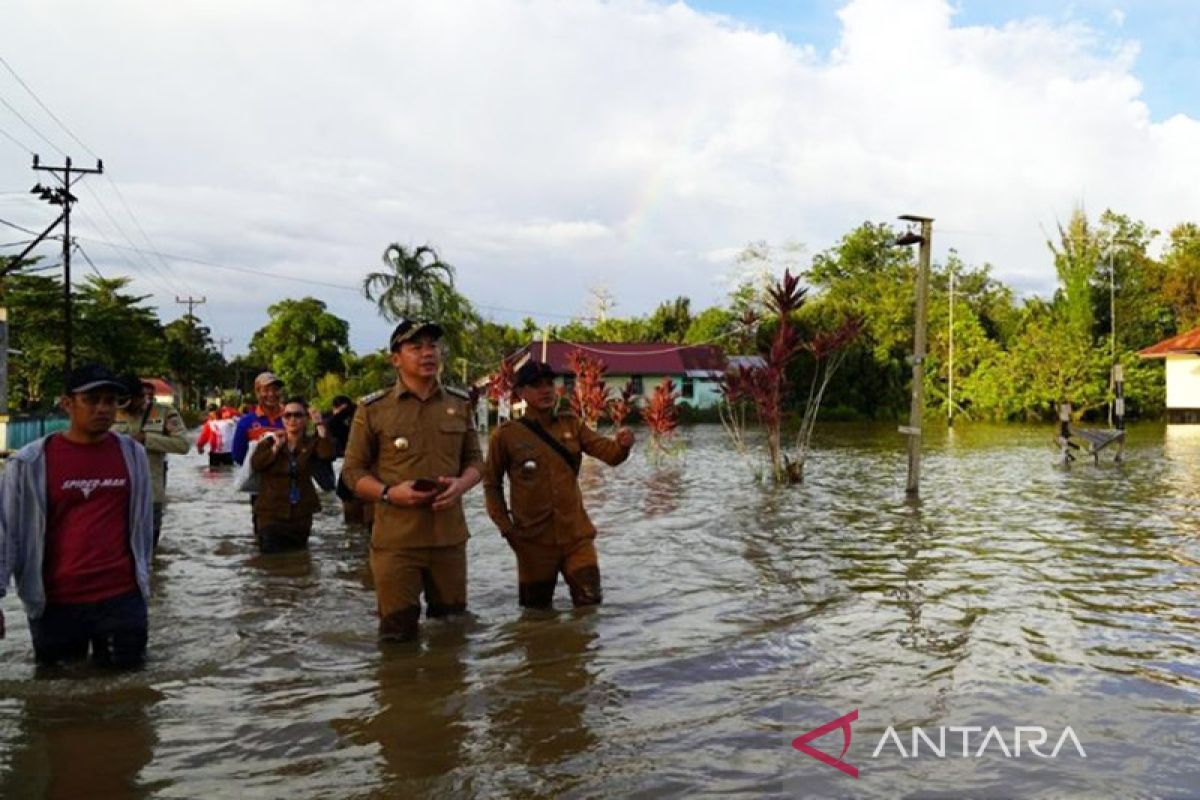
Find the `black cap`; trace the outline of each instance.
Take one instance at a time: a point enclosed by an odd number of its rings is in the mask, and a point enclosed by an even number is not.
[[[553,380],[557,375],[551,366],[545,362],[530,360],[521,366],[515,373],[514,387],[518,388],[529,385],[546,378]]]
[[[428,334],[440,339],[444,333],[441,326],[431,321],[424,320],[402,319],[392,332],[389,342],[389,349],[394,350],[402,343],[422,334]]]
[[[73,370],[67,377],[65,387],[67,394],[73,394],[91,391],[102,388],[108,388],[123,394],[129,392],[124,383],[107,368],[99,364],[92,363],[83,365]]]

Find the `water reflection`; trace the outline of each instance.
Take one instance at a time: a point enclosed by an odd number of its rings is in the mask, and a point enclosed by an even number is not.
[[[494,744],[517,762],[535,768],[556,764],[588,750],[596,743],[596,736],[588,726],[586,718],[594,675],[590,663],[596,634],[588,612],[563,614],[529,611],[517,622],[507,626],[504,637],[508,668],[497,678],[489,707]]]
[[[646,493],[642,509],[644,514],[651,518],[671,515],[679,509],[683,496],[683,472],[679,466],[656,468],[646,483]]]
[[[161,696],[152,688],[132,684],[113,689],[81,674],[71,678],[39,681],[23,700],[17,731],[17,747],[8,756],[8,769],[0,778],[0,796],[13,800],[78,800],[82,798],[138,798],[150,796],[150,788],[139,783],[138,775],[151,760],[157,739],[149,713]]]
[[[383,644],[376,673],[375,712],[363,718],[335,722],[335,728],[357,745],[374,745],[383,762],[382,786],[371,797],[410,797],[454,794],[455,772],[462,762],[462,747],[469,730],[463,715],[468,695],[466,660],[467,635],[461,621],[431,623],[424,626],[425,643]]]

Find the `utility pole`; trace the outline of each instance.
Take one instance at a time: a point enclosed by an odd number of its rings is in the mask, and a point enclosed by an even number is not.
[[[924,362],[926,353],[927,303],[933,218],[913,215],[901,215],[900,219],[914,223],[920,223],[921,234],[909,232],[898,239],[897,244],[920,244],[919,259],[916,287],[916,314],[912,366],[912,379],[910,417],[909,426],[899,428],[908,438],[908,470],[906,494],[914,497],[919,494],[920,466],[920,451],[922,430]]]
[[[954,381],[954,300],[956,270],[952,260],[949,272],[949,312],[948,335],[949,348],[948,359],[949,365],[948,380],[947,425],[953,427],[954,405],[953,399]]]
[[[194,306],[206,303],[206,297],[196,298],[189,296],[186,299],[176,296],[175,300],[177,304],[184,304],[188,306],[187,320],[192,333],[195,332],[196,324],[196,318],[193,313]],[[186,384],[184,388],[184,406],[187,406],[186,397],[193,388],[194,381],[190,380],[194,375],[193,367],[189,366],[188,373],[186,377]]]
[[[214,340],[214,342],[219,348],[222,359],[224,360],[225,352],[224,354],[224,349],[226,345],[232,342],[232,339],[227,337],[220,337]]]
[[[177,304],[184,304],[188,306],[188,316],[194,319],[193,310],[194,306],[206,303],[206,297],[197,298],[187,297],[186,299],[176,296],[175,300]]]
[[[36,184],[31,191],[52,205],[60,205],[63,210],[62,215],[17,258],[22,258],[39,242],[46,237],[61,219],[63,226],[63,257],[64,359],[64,374],[69,374],[72,369],[73,353],[73,318],[70,271],[72,246],[70,231],[70,217],[72,205],[79,199],[70,192],[73,185],[86,175],[103,173],[103,162],[98,160],[95,168],[74,167],[70,157],[66,157],[64,166],[41,166],[39,156],[34,153],[32,169],[36,171],[49,172],[60,182],[60,187],[53,189]]]

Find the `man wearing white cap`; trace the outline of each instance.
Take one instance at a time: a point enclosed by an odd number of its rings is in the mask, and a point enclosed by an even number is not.
[[[286,435],[283,423],[282,380],[270,371],[258,374],[254,382],[254,388],[258,404],[254,409],[240,417],[234,432],[232,447],[232,459],[240,466],[248,456],[252,446],[262,438],[271,435],[282,437]],[[251,494],[250,499],[253,525],[257,534],[257,516],[253,510],[258,495]]]

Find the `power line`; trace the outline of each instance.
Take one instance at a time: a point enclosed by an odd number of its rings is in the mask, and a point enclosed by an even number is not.
[[[77,242],[74,245],[76,250],[86,261],[98,278],[104,281],[104,275],[101,273],[88,255]]]
[[[21,141],[4,129],[0,127],[0,135],[2,135],[24,151],[31,154],[34,151],[30,147]]]
[[[38,232],[24,227],[6,220],[0,219],[0,224],[4,225],[10,228],[26,233],[30,235],[37,236]]]
[[[155,282],[159,288],[167,295],[172,294],[172,290],[168,288],[158,279],[157,275],[137,266],[123,251],[125,249],[112,243],[103,230],[97,226],[84,214],[84,219],[89,222],[101,238],[97,240],[82,236],[76,236],[75,240],[91,241],[103,244],[114,250],[116,255],[121,259],[132,273],[145,275],[146,279]],[[81,209],[76,211],[81,214]]]
[[[99,159],[98,155],[93,151],[68,128],[50,109],[14,70],[4,58],[0,55],[0,63],[50,117],[79,145],[94,158]]]
[[[139,253],[143,268],[134,270],[146,275],[148,279],[152,279],[168,296],[178,290],[168,284],[161,270],[143,254],[133,247],[119,249],[126,250],[131,250]],[[116,223],[111,214],[104,205],[100,203],[102,210],[119,235],[132,245],[132,242],[122,228]],[[119,248],[119,246],[114,245],[90,216],[85,215],[84,219],[90,224],[110,247]],[[131,263],[128,258],[124,258],[127,263]],[[93,192],[93,198],[99,200]]]
[[[72,139],[86,151],[99,161],[99,156],[68,127],[30,87],[7,61],[0,57],[0,62],[9,73],[33,99],[42,110]],[[105,178],[116,194],[120,203],[138,231],[153,252],[157,249],[125,198],[118,185],[109,174],[104,174]],[[98,194],[85,184],[86,188],[122,237],[132,245],[132,240],[115,220]],[[160,257],[162,264],[162,277],[167,281],[177,280],[178,276],[167,275],[172,272],[170,265]],[[10,106],[8,107],[36,133],[49,143],[48,139]]]
[[[0,104],[2,104],[27,127],[40,138],[61,155],[65,156],[67,154],[22,115],[2,96],[0,96]]]

